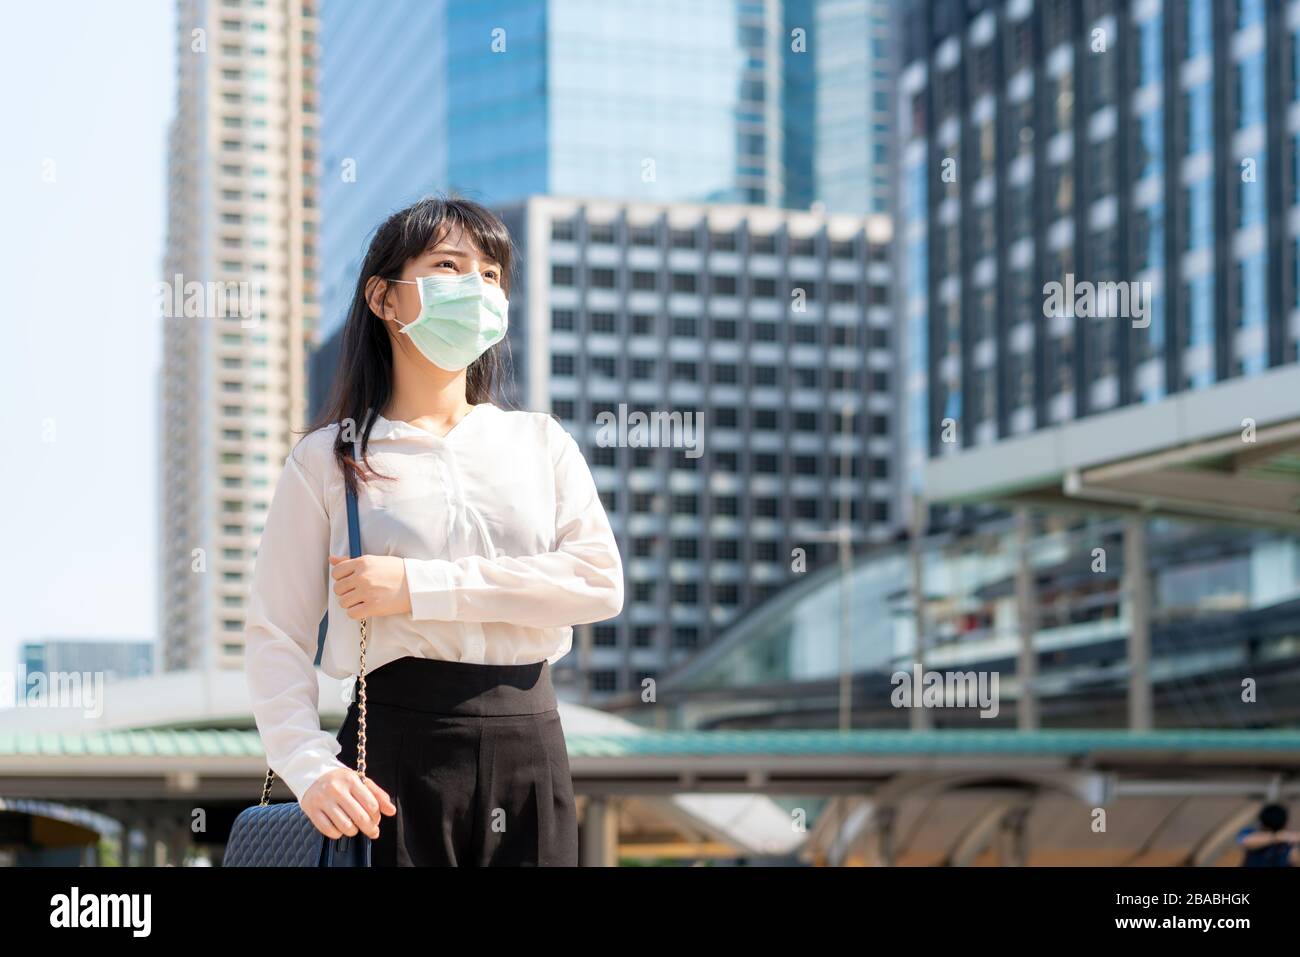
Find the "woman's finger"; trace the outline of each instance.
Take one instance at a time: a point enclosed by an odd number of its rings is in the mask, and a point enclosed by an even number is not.
[[[374,814],[368,811],[359,803],[351,791],[339,797],[339,804],[357,830],[372,838],[377,837],[377,826]]]
[[[308,812],[309,818],[319,831],[328,838],[336,839],[342,836],[340,831],[334,825],[323,811],[317,809]]]
[[[326,809],[328,816],[335,825],[344,835],[351,836],[355,835],[357,828],[350,816],[336,798]]]
[[[381,810],[390,815],[395,814],[396,807],[388,793],[371,778],[363,778],[364,785],[382,801]]]
[[[378,817],[380,810],[380,803],[378,798],[366,784],[366,780],[361,778],[359,774],[351,780],[351,794],[354,798],[366,811],[370,816],[372,820]]]

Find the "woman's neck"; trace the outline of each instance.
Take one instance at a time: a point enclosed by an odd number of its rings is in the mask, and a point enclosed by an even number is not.
[[[466,399],[466,371],[450,372],[439,368],[420,357],[419,368],[410,356],[394,354],[394,389],[387,407],[382,413],[389,420],[413,422],[422,421],[441,430],[452,427],[473,407]]]

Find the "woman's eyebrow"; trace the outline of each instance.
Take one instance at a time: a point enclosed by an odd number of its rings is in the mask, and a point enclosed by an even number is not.
[[[426,255],[447,255],[457,258],[464,259],[469,257],[469,254],[454,248],[440,244],[427,250]],[[499,267],[499,263],[489,257],[484,260],[486,264]]]

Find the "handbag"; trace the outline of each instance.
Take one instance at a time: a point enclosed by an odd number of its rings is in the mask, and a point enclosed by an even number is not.
[[[371,867],[372,840],[365,834],[329,839],[318,830],[296,801],[273,804],[267,803],[275,772],[268,768],[259,804],[245,809],[234,820],[222,864],[226,867]],[[364,780],[366,773],[366,714],[365,659],[368,631],[368,618],[360,622],[360,663],[358,675],[359,718],[357,744],[357,771]],[[354,490],[347,489],[347,515],[350,557],[355,558],[361,555],[357,498]]]

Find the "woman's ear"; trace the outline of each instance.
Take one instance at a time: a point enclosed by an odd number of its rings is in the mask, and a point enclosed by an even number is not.
[[[390,320],[396,320],[395,311],[388,301],[388,295],[391,287],[382,277],[373,276],[367,281],[366,292],[367,304],[375,315],[383,319]]]

